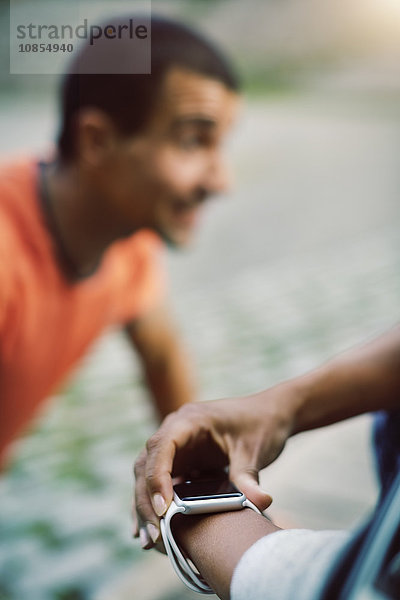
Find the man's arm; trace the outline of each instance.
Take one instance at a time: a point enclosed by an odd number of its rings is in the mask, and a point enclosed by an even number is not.
[[[141,360],[148,386],[152,394],[159,417],[161,421],[165,416],[193,399],[193,384],[189,366],[189,362],[181,344],[166,307],[158,307],[132,323],[126,329],[129,339],[137,351]]]

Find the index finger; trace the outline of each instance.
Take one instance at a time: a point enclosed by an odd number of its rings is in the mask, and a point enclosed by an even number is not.
[[[163,424],[160,428],[148,441],[146,445],[147,452],[146,471],[145,475],[147,488],[155,513],[160,517],[165,513],[172,500],[173,496],[172,474],[174,465],[174,461],[178,450],[184,448],[193,437],[196,428],[189,424],[184,417],[180,417],[175,414],[166,418]]]

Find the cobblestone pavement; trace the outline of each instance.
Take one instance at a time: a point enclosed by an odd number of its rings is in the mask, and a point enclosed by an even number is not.
[[[398,116],[373,103],[304,97],[255,103],[248,108],[230,150],[238,183],[234,194],[211,204],[195,246],[185,253],[169,255],[168,262],[172,287],[171,302],[188,348],[197,366],[200,399],[250,393],[307,370],[334,354],[389,327],[398,318],[400,302],[399,201],[400,126]],[[16,600],[90,599],[101,600],[187,600],[198,597],[183,590],[164,557],[142,553],[130,537],[131,461],[154,426],[137,364],[124,339],[116,332],[110,332],[98,343],[68,387],[52,402],[30,434],[18,445],[14,464],[0,481],[0,587],[0,598]],[[369,416],[293,438],[279,461],[263,473],[263,483],[273,494],[276,518],[311,527],[348,527],[358,523],[374,503],[376,488],[369,447]],[[51,126],[47,105],[32,107],[26,146],[40,146]],[[1,118],[2,129],[17,149],[22,143],[19,105],[5,105]]]

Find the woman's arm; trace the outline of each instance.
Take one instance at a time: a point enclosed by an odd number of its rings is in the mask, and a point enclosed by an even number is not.
[[[243,554],[259,539],[281,529],[266,518],[249,509],[210,515],[190,516],[176,515],[173,519],[173,532],[180,545],[186,552],[202,575],[220,598],[227,600],[230,596],[230,586],[233,573],[235,568]]]
[[[136,508],[139,526],[144,532],[150,523],[157,533],[159,517],[165,513],[172,498],[172,475],[181,475],[192,471],[229,466],[229,477],[245,495],[263,511],[272,500],[258,485],[258,472],[277,458],[289,437],[295,433],[322,426],[369,411],[394,409],[400,406],[400,325],[372,342],[346,352],[310,373],[248,397],[188,404],[166,418],[158,431],[149,439],[146,449],[136,462]]]

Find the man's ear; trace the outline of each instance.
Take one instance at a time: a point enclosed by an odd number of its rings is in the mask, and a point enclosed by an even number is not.
[[[80,110],[76,116],[76,146],[78,159],[82,162],[93,167],[102,167],[116,149],[117,141],[119,137],[115,126],[111,119],[102,111],[98,109],[88,107]]]

